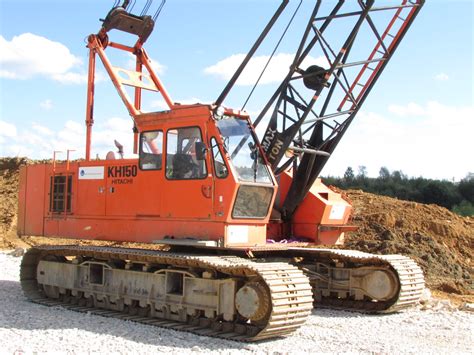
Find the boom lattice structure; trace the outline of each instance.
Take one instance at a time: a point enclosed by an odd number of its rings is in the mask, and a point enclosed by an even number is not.
[[[339,1],[335,4],[317,1],[289,71],[286,77],[254,122],[255,127],[266,117],[270,117],[262,142],[267,157],[277,175],[292,165],[293,169],[293,180],[286,198],[280,207],[284,217],[289,219],[304,198],[357,113],[398,46],[423,4],[423,0],[412,1],[404,0],[396,6],[393,1],[387,6],[374,6],[375,0],[357,1],[358,10],[354,10],[354,2]],[[289,150],[294,152],[293,156],[285,159],[285,153]],[[308,65],[315,59],[318,64]],[[346,37],[341,37],[341,33],[348,33]]]

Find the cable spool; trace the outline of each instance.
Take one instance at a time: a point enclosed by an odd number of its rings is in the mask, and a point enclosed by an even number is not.
[[[316,65],[311,65],[304,71],[303,78],[303,82],[305,86],[309,89],[318,90],[323,86],[327,86],[325,78],[326,70],[323,68]]]

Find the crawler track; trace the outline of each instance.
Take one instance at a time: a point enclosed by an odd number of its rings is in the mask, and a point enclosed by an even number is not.
[[[334,297],[323,297],[317,303],[318,306],[348,310],[354,310],[375,313],[393,313],[413,306],[417,303],[421,296],[425,285],[423,273],[420,267],[410,258],[400,255],[377,255],[351,250],[319,249],[295,248],[289,248],[288,252],[292,255],[303,257],[308,260],[332,262],[336,261],[348,265],[354,268],[368,266],[374,266],[383,269],[389,269],[395,274],[398,280],[398,289],[397,296],[387,301],[374,302],[369,300],[355,300],[350,298]],[[313,281],[313,292],[315,292],[315,284]]]
[[[210,336],[241,341],[253,341],[288,335],[294,331],[302,325],[311,311],[313,301],[311,287],[308,279],[298,268],[283,262],[260,263],[233,256],[199,256],[191,254],[117,248],[98,247],[58,246],[56,247],[36,247],[28,251],[23,258],[20,275],[22,288],[27,297],[34,302],[49,306],[61,306],[78,312],[88,312],[102,316],[118,318],[156,326]],[[61,257],[74,257],[78,256],[92,258],[99,260],[122,260],[170,265],[177,267],[190,268],[195,267],[210,268],[226,275],[244,280],[257,278],[263,281],[268,289],[271,296],[270,312],[265,321],[257,324],[243,320],[236,320],[231,322],[220,319],[198,318],[190,318],[185,322],[138,315],[132,315],[114,310],[95,307],[91,304],[85,305],[81,302],[72,305],[69,297],[48,298],[43,291],[37,280],[37,268],[40,261],[45,255],[53,255]]]
[[[199,255],[191,253],[185,253],[104,247],[46,246],[30,249],[23,257],[21,269],[21,283],[26,296],[34,302],[49,306],[59,305],[68,309],[138,322],[146,324],[204,335],[241,341],[254,341],[288,335],[301,326],[305,321],[313,306],[318,307],[333,308],[374,313],[390,313],[411,307],[417,303],[424,288],[424,280],[422,270],[412,259],[399,255],[375,255],[356,251],[327,249],[288,247],[283,251],[267,248],[253,251],[256,257],[255,261],[235,256]],[[87,303],[85,299],[71,303],[71,298],[62,296],[53,298],[48,297],[37,280],[37,268],[40,261],[45,255],[53,255],[57,257],[83,257],[101,261],[118,260],[165,265],[187,269],[197,268],[212,269],[231,278],[239,279],[243,283],[257,278],[263,282],[269,293],[269,314],[263,321],[251,322],[237,318],[233,321],[225,321],[221,318],[194,317],[181,321],[159,318],[146,314],[137,314],[107,308],[107,304]],[[368,267],[378,270],[389,270],[396,278],[396,294],[389,299],[378,301],[367,299],[356,299],[351,292],[332,292],[324,294],[318,279],[307,272],[307,266],[316,263],[338,265],[351,270]]]

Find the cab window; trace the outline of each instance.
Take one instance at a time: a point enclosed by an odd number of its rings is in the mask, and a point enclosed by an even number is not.
[[[163,131],[150,131],[148,132],[143,132],[140,137],[140,146],[139,165],[142,170],[160,170],[162,167],[163,138]]]
[[[203,179],[207,177],[207,171],[205,161],[206,149],[202,139],[201,130],[197,127],[188,127],[184,128],[179,128],[168,130],[166,146],[167,151],[166,160],[166,177],[169,179]]]
[[[213,157],[213,159],[215,174],[218,178],[224,178],[228,176],[228,172],[224,159],[220,150],[217,142],[215,138],[213,137],[210,142],[211,142],[211,146]]]

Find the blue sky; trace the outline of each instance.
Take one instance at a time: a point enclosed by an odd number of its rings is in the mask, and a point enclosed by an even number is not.
[[[385,166],[392,170],[402,170],[406,175],[459,180],[474,170],[474,154],[473,59],[473,1],[455,1],[428,0],[424,7],[366,101],[362,109],[323,171],[321,175],[342,175],[347,166],[366,166],[370,175],[377,176],[380,167]],[[83,158],[87,57],[85,39],[89,34],[97,32],[100,26],[99,18],[103,18],[113,4],[113,0],[51,1],[0,0],[0,156],[28,156],[32,158],[50,158],[53,150],[76,149],[72,157]],[[225,85],[237,55],[246,53],[280,2],[276,0],[202,1],[168,0],[151,36],[145,46],[164,84],[174,101],[186,103],[197,102],[213,102]],[[108,83],[103,70],[99,69],[99,81],[97,85],[93,151],[101,156],[113,148],[113,139],[121,140],[129,156],[131,148],[131,120],[112,86]],[[304,0],[303,6],[292,30],[279,50],[276,62],[294,52],[301,27],[313,1]],[[249,84],[258,73],[250,70],[224,103],[239,109],[250,89]],[[253,116],[258,113],[275,88],[276,82],[269,76],[268,84],[260,85],[258,93],[246,107]],[[163,103],[159,96],[146,95],[144,107],[150,110],[162,110]],[[295,5],[293,0],[276,28],[277,34],[286,23]],[[257,56],[270,55],[276,37],[269,37],[269,44],[262,47]],[[127,67],[131,58],[117,58],[117,65]],[[145,2],[137,0],[137,9]]]

